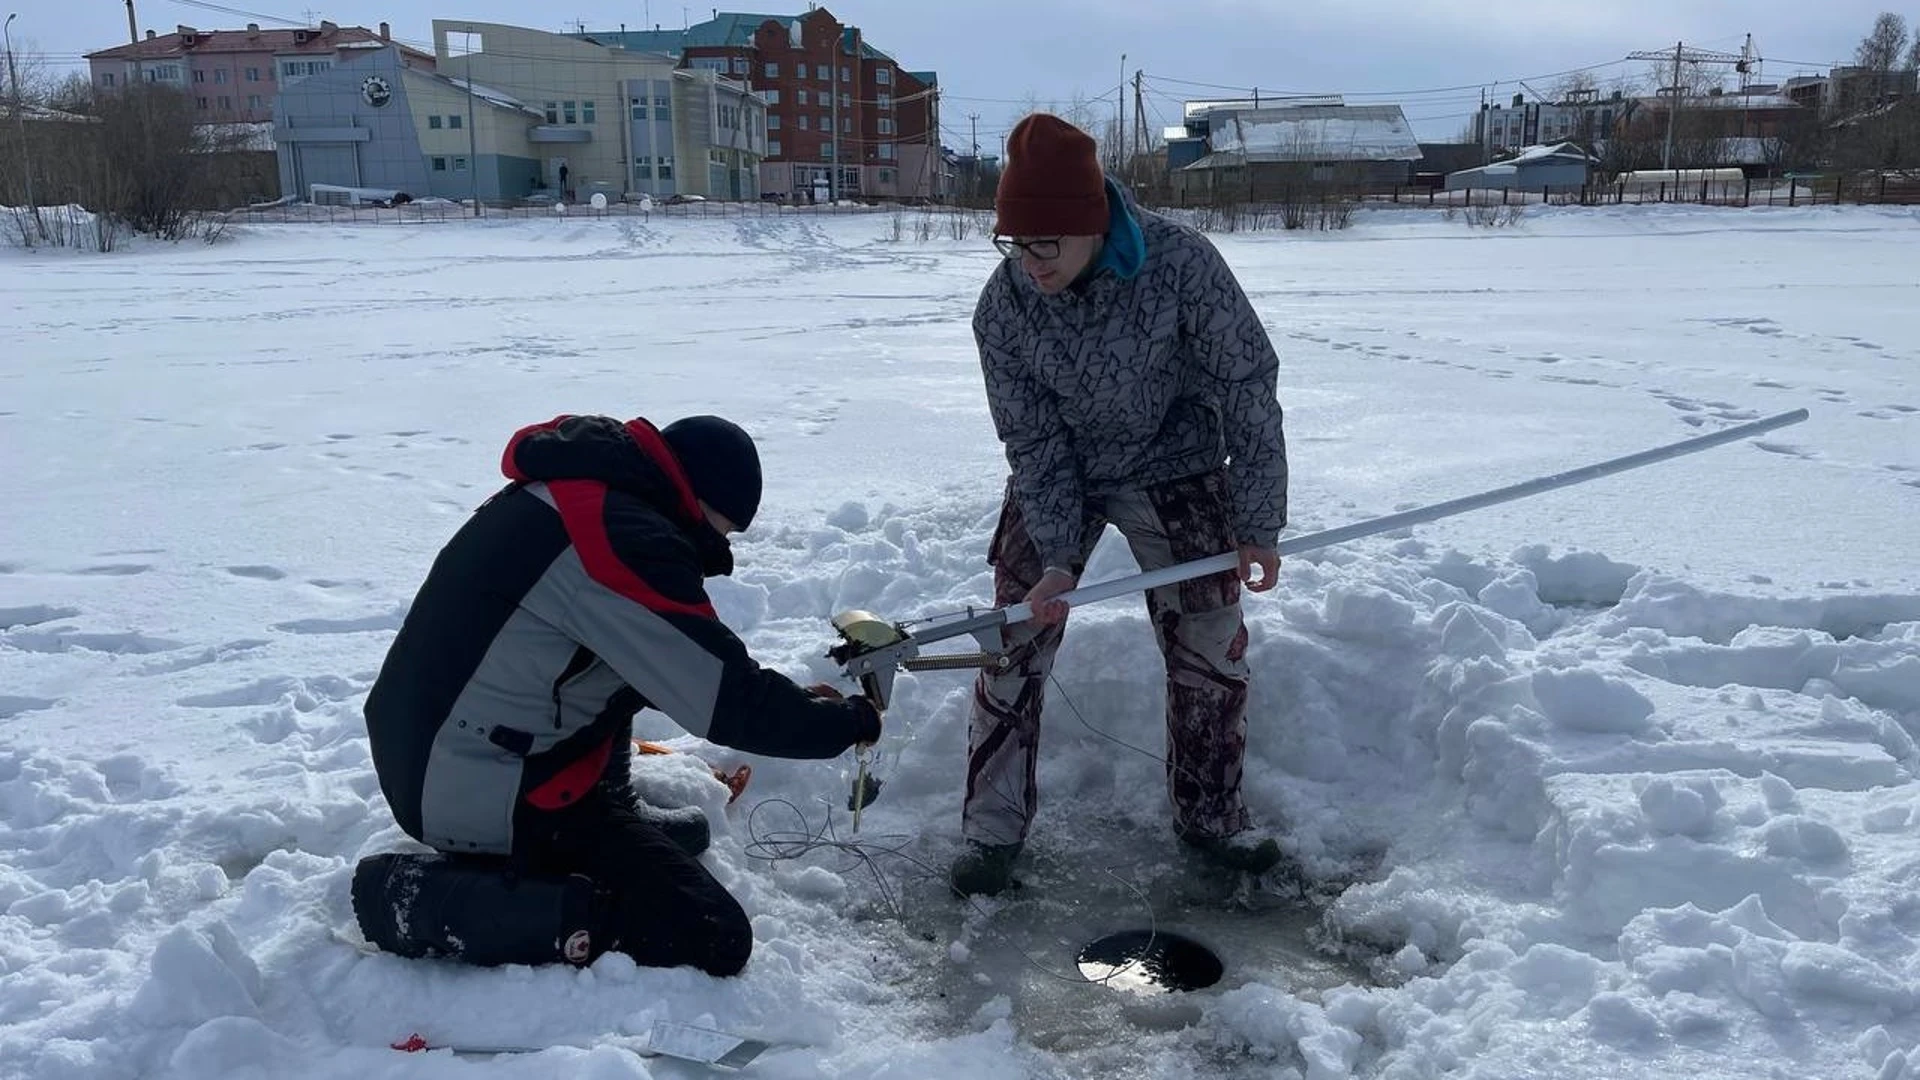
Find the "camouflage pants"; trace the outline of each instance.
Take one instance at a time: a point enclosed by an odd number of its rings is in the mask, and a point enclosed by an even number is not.
[[[1250,821],[1241,796],[1249,677],[1244,657],[1247,637],[1239,602],[1240,584],[1234,572],[1224,572],[1148,591],[1147,609],[1166,667],[1167,782],[1178,831],[1227,836],[1246,828]],[[1064,623],[1042,627],[1030,621],[1009,629],[1006,644],[1015,661],[1005,673],[983,672],[976,684],[969,726],[969,757],[963,819],[964,837],[978,843],[1005,844],[1023,840],[1037,808],[1036,763],[1044,688],[1064,633]],[[1143,571],[1230,551],[1235,547],[1225,474],[1217,471],[1087,501],[1084,559],[1110,522],[1123,534]],[[995,604],[1001,607],[1021,601],[1044,571],[1010,488],[988,557],[995,570]]]

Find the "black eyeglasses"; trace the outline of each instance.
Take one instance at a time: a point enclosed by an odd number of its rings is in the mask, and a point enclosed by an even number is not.
[[[994,237],[993,244],[1004,257],[1011,259],[1017,258],[1023,253],[1037,260],[1045,261],[1058,258],[1060,254],[1060,238],[1030,240],[1024,241],[1006,237]]]

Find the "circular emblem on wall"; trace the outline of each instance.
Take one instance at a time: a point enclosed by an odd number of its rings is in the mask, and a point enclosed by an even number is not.
[[[369,105],[377,108],[387,105],[392,99],[391,87],[386,79],[379,75],[370,75],[364,79],[361,85],[361,93],[363,98]]]

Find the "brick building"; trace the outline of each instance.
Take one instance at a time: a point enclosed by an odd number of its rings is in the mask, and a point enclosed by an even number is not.
[[[797,16],[780,16],[719,12],[714,18],[682,30],[583,32],[577,35],[607,46],[676,56],[684,67],[712,71],[745,83],[767,102],[767,153],[760,167],[760,189],[767,197],[822,202],[830,198],[933,199],[951,194],[939,140],[939,91],[935,72],[906,70],[889,55],[867,44],[860,28],[844,25],[823,7]]]
[[[371,49],[395,48],[404,66],[433,70],[434,55],[392,43],[388,24],[381,22],[378,32],[321,21],[316,28],[262,30],[256,22],[241,30],[202,30],[181,24],[173,34],[159,35],[149,29],[144,40],[86,54],[94,88],[109,91],[138,79],[179,90],[191,98],[207,123],[261,123],[273,120],[273,99],[282,87]]]

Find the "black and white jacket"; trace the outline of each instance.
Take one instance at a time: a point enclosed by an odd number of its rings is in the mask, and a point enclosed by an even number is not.
[[[1259,316],[1215,246],[1196,230],[1138,207],[1109,180],[1110,225],[1106,255],[1087,277],[1056,296],[1042,294],[1014,260],[1002,261],[981,291],[973,321],[989,410],[1010,464],[1014,494],[1044,563],[1068,567],[1081,553],[1082,504],[1085,497],[1141,488],[1227,466],[1236,540],[1273,548],[1287,519],[1287,462],[1277,390],[1278,358]]]
[[[740,640],[718,620],[704,590],[704,578],[733,569],[728,542],[705,521],[679,463],[652,423],[593,416],[566,416],[518,431],[504,452],[502,470],[512,483],[479,508],[439,554],[388,654],[364,707],[375,767],[395,819],[410,836],[444,851],[511,852],[517,811],[561,809],[578,804],[606,775],[623,782],[633,717],[643,706],[659,709],[692,734],[749,752],[789,758],[829,758],[879,735],[879,716],[864,699],[821,699],[753,660]]]

